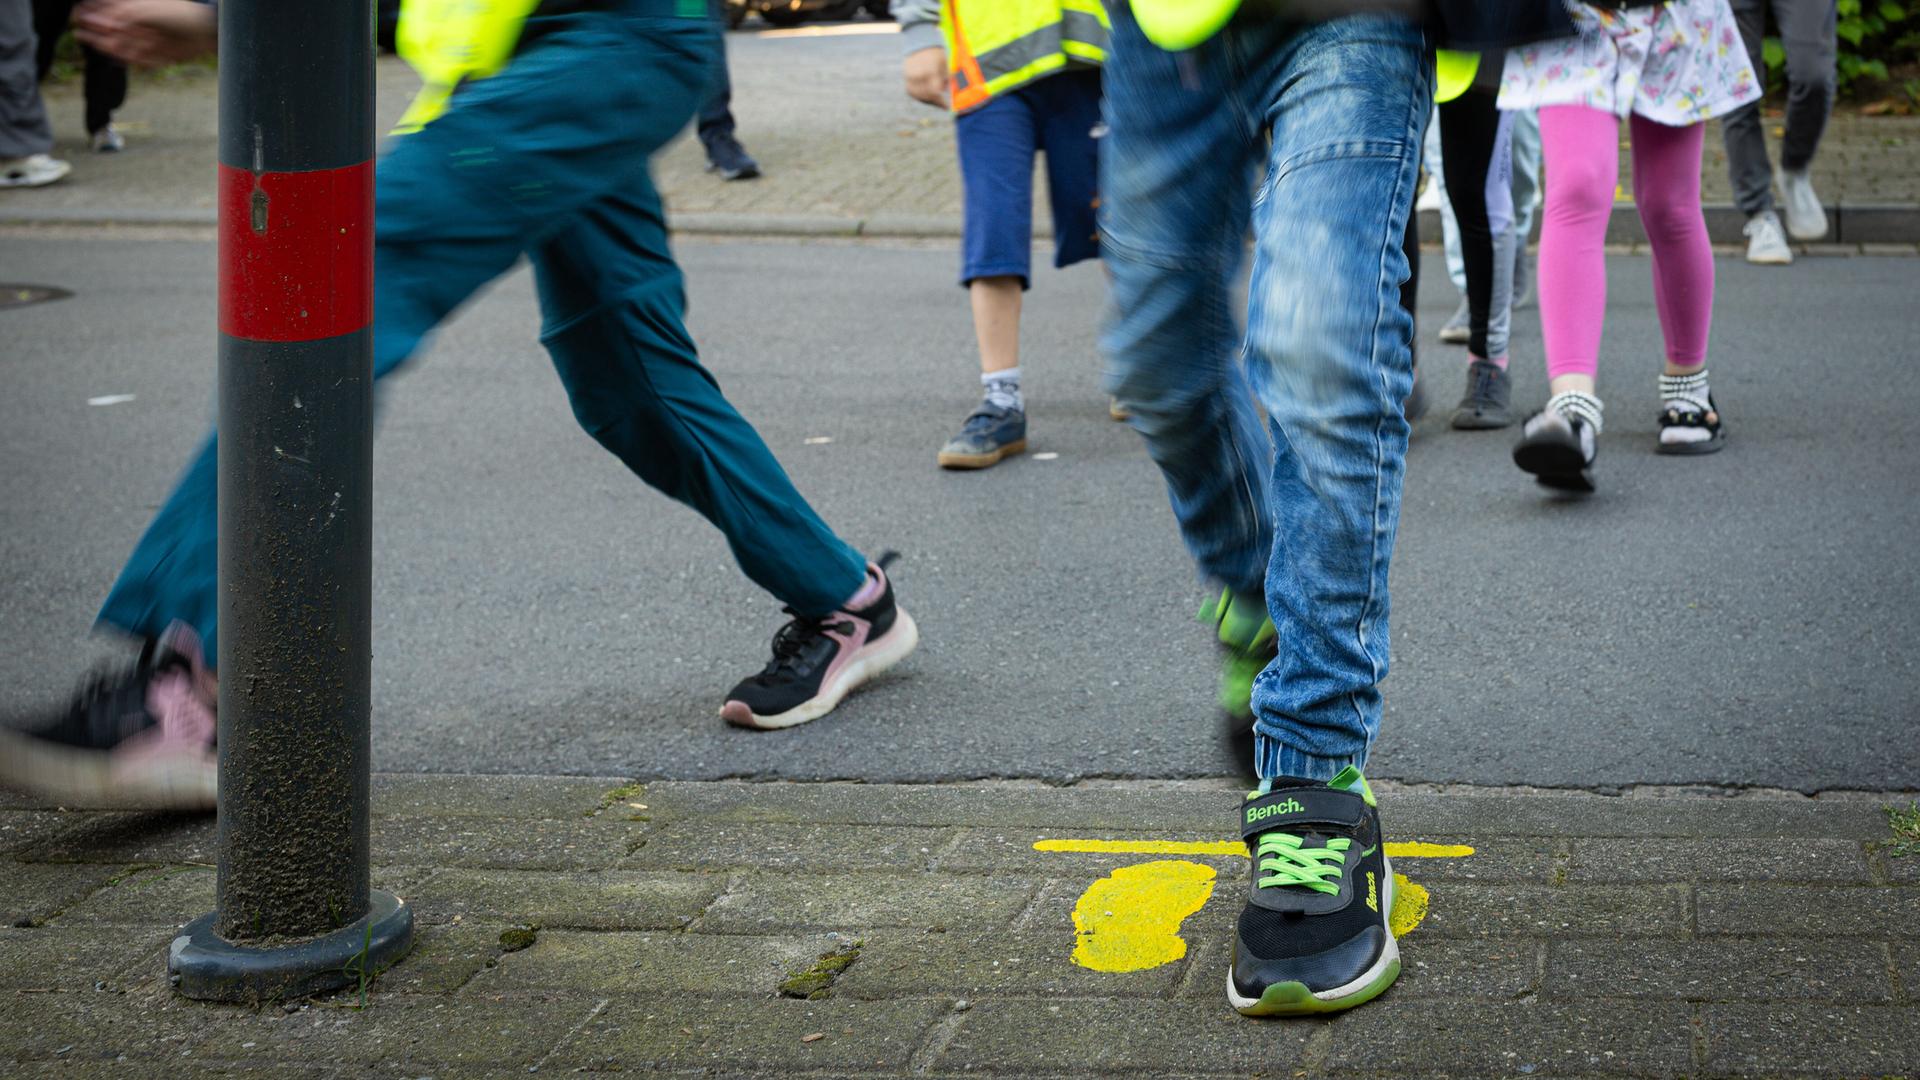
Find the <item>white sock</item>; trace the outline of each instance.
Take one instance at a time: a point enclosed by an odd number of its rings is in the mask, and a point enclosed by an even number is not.
[[[1662,375],[1658,380],[1663,410],[1672,413],[1698,412],[1702,414],[1712,413],[1707,369],[1702,369],[1694,374],[1683,376]],[[1677,425],[1670,425],[1661,428],[1660,441],[1664,444],[1682,444],[1708,441],[1713,435],[1708,428]]]
[[[981,374],[985,401],[998,408],[1024,411],[1024,400],[1021,388],[1021,367],[1016,367]]]
[[[1595,395],[1570,391],[1557,394],[1550,398],[1544,410],[1528,421],[1523,430],[1530,435],[1543,425],[1557,423],[1576,431],[1583,456],[1587,462],[1593,462],[1596,450],[1596,438],[1602,429],[1603,404]]]

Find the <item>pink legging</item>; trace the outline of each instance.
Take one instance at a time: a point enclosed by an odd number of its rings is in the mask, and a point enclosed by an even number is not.
[[[1581,106],[1553,106],[1539,110],[1546,179],[1545,213],[1537,277],[1549,375],[1596,374],[1607,300],[1607,281],[1603,247],[1618,176],[1618,119],[1608,112]],[[1655,297],[1669,364],[1693,368],[1705,362],[1712,312],[1714,265],[1700,199],[1704,124],[1673,128],[1635,115],[1630,119],[1634,198],[1651,245]]]

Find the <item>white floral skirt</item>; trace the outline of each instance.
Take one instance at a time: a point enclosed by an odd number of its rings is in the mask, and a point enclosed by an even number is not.
[[[1581,105],[1626,117],[1631,112],[1668,126],[1686,126],[1719,116],[1760,97],[1763,88],[1752,67],[1727,0],[1674,0],[1657,6],[1617,10],[1598,9],[1577,1],[1569,5],[1580,33],[1575,37],[1544,42],[1508,51],[1498,105],[1503,111],[1561,105]]]

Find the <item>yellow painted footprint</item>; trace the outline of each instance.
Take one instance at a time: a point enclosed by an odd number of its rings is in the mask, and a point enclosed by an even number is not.
[[[1073,962],[1095,971],[1117,973],[1150,969],[1184,958],[1189,947],[1179,933],[1185,919],[1202,910],[1213,894],[1217,874],[1210,865],[1171,859],[1123,866],[1093,883],[1080,897],[1072,913],[1076,932]],[[1033,845],[1038,851],[1096,853],[1218,855],[1246,857],[1245,845],[1233,841],[1041,840]],[[1395,896],[1388,923],[1396,938],[1410,933],[1424,918],[1431,900],[1427,889],[1395,872]],[[1409,842],[1384,845],[1388,858],[1459,858],[1474,854],[1471,846]]]

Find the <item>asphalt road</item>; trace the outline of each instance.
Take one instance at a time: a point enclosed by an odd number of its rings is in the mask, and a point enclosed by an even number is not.
[[[736,573],[716,532],[643,486],[577,430],[539,346],[528,278],[512,276],[454,320],[419,364],[389,385],[376,459],[375,750],[379,769],[869,779],[1222,775],[1230,770],[1210,701],[1214,658],[1192,613],[1200,598],[1150,462],[1098,393],[1093,327],[1102,284],[1096,269],[1042,273],[1030,298],[1026,362],[1034,454],[982,474],[942,474],[932,455],[975,397],[969,326],[950,250],[898,246],[684,242],[696,333],[714,371],[832,523],[866,550],[901,549],[900,596],[922,625],[926,644],[903,667],[823,721],[777,735],[733,731],[713,715],[726,688],[762,663],[780,612]],[[1915,315],[1920,259],[1814,258],[1782,271],[1721,260],[1714,384],[1733,433],[1724,455],[1680,461],[1652,454],[1658,341],[1646,258],[1612,257],[1601,495],[1581,502],[1546,497],[1508,463],[1509,435],[1449,432],[1443,407],[1417,429],[1394,576],[1394,661],[1374,775],[1409,780],[1584,786],[1703,782],[1817,788],[1920,788],[1912,690],[1920,651]],[[0,278],[66,286],[75,298],[0,313],[0,714],[57,699],[104,649],[88,628],[101,594],[211,414],[213,246],[206,241],[0,235]],[[1529,409],[1545,397],[1536,311],[1517,318],[1516,401]],[[1462,385],[1463,352],[1435,345],[1424,350],[1444,406]],[[1445,285],[1427,290],[1425,335],[1454,303]]]

